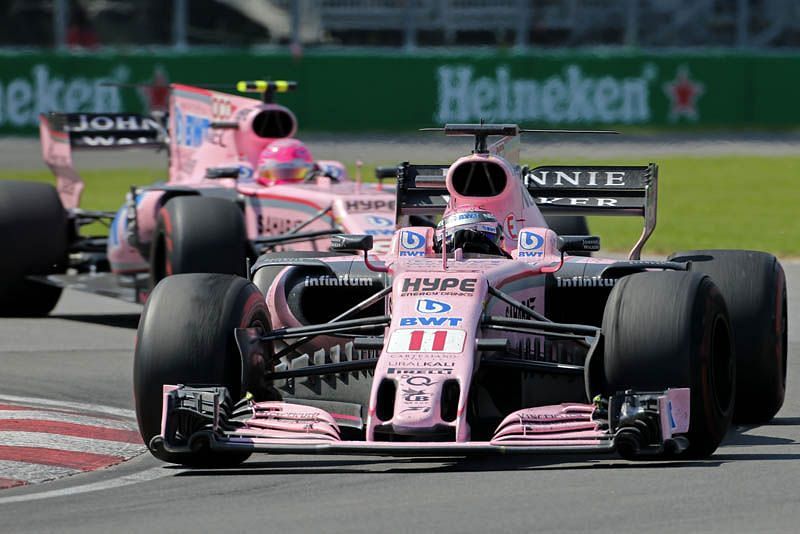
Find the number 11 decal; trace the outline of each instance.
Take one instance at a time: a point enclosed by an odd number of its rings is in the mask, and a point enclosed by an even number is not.
[[[426,329],[398,329],[393,332],[390,338],[387,351],[391,353],[414,352],[444,352],[459,353],[463,351],[466,332],[462,330],[450,329],[446,330]]]

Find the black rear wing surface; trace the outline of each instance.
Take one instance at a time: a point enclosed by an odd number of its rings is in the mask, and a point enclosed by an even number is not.
[[[642,249],[656,227],[658,166],[652,163],[646,166],[543,166],[532,169],[523,168],[521,174],[522,180],[541,212],[546,215],[594,215],[639,216],[644,217],[644,227],[639,238],[629,254],[629,259],[640,259]],[[417,165],[404,162],[397,167],[398,186],[397,190],[396,219],[399,226],[409,225],[409,215],[434,216],[443,214],[449,199],[445,178],[449,165]]]
[[[398,225],[402,226],[401,222],[410,215],[429,216],[441,215],[447,206],[449,195],[446,185],[446,175],[450,165],[420,165],[403,162],[396,168],[397,186],[396,218]]]
[[[644,218],[644,227],[639,238],[629,254],[629,259],[639,259],[644,245],[656,227],[658,165],[651,163],[646,166],[543,166],[532,169],[523,169],[522,180],[542,214],[640,216]]]
[[[40,135],[43,159],[56,177],[56,186],[64,208],[78,208],[83,182],[73,165],[71,149],[113,149],[136,148],[160,148],[166,146],[166,129],[159,119],[138,114],[128,113],[60,113],[53,112],[40,115]]]

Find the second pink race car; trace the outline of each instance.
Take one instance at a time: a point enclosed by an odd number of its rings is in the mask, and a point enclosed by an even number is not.
[[[373,235],[377,250],[387,250],[393,233],[395,201],[393,188],[384,188],[382,183],[361,183],[360,176],[350,177],[343,163],[313,159],[307,147],[295,137],[298,121],[289,109],[274,102],[275,94],[295,89],[295,82],[239,82],[238,90],[262,94],[259,100],[188,85],[172,84],[169,115],[161,119],[134,114],[47,113],[40,117],[43,158],[56,177],[56,185],[18,181],[0,181],[0,247],[7,253],[0,267],[0,315],[43,315],[54,307],[64,286],[143,303],[152,286],[167,275],[192,272],[213,272],[245,275],[247,261],[268,250],[329,251],[330,235],[343,232]],[[97,211],[80,208],[84,183],[73,165],[72,150],[110,150],[127,148],[153,148],[169,150],[169,178],[163,183],[131,188],[123,206],[116,211]],[[109,225],[108,236],[85,236],[80,228],[98,221]]]

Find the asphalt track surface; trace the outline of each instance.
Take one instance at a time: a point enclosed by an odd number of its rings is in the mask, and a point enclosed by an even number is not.
[[[785,263],[789,287],[789,358],[788,397],[776,420],[762,427],[734,427],[717,453],[708,460],[691,462],[628,462],[611,457],[539,456],[512,456],[477,459],[390,459],[344,456],[257,456],[235,469],[215,471],[191,470],[163,465],[145,454],[109,469],[74,475],[54,482],[0,491],[0,532],[142,532],[146,531],[221,532],[509,532],[796,532],[800,521],[800,352],[800,262]],[[140,307],[68,290],[50,319],[0,319],[0,395],[32,396],[64,401],[99,404],[120,409],[132,409],[131,377],[133,343]]]

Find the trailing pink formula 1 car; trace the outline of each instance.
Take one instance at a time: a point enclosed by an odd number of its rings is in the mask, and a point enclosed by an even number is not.
[[[42,183],[0,181],[0,247],[5,252],[0,271],[0,315],[45,315],[54,307],[64,286],[140,302],[160,279],[173,273],[206,272],[246,274],[246,258],[254,259],[265,250],[328,251],[331,234],[345,232],[373,234],[377,248],[388,249],[394,226],[394,192],[378,183],[361,183],[359,175],[352,181],[341,162],[313,160],[307,148],[294,137],[298,123],[292,111],[273,102],[274,94],[295,88],[294,82],[255,82],[239,82],[238,90],[263,93],[260,100],[180,84],[171,85],[170,113],[166,121],[134,114],[51,113],[41,116],[41,137],[44,160],[56,175],[56,188]],[[169,178],[165,183],[133,188],[119,211],[92,211],[79,208],[83,182],[73,167],[72,149],[99,150],[148,147],[169,149]],[[109,237],[85,237],[78,231],[83,225],[98,221],[109,224]]]
[[[782,267],[771,254],[745,251],[691,251],[660,261],[640,261],[639,254],[656,223],[657,166],[519,168],[516,158],[519,129],[516,125],[446,125],[445,134],[476,136],[475,151],[449,165],[401,165],[397,171],[397,227],[388,253],[372,254],[372,235],[334,236],[333,250],[363,253],[359,256],[301,256],[263,254],[251,268],[252,280],[226,275],[194,274],[169,277],[156,286],[141,317],[135,350],[134,393],[140,432],[157,458],[183,464],[226,465],[242,461],[252,453],[345,453],[402,455],[617,451],[625,457],[706,457],[718,447],[733,418],[750,422],[770,420],[784,400],[787,347],[786,290]],[[572,256],[599,249],[598,237],[558,235],[546,226],[543,212],[644,216],[646,228],[626,261]],[[411,225],[411,216],[441,216],[436,227]],[[502,138],[488,147],[490,135]]]

